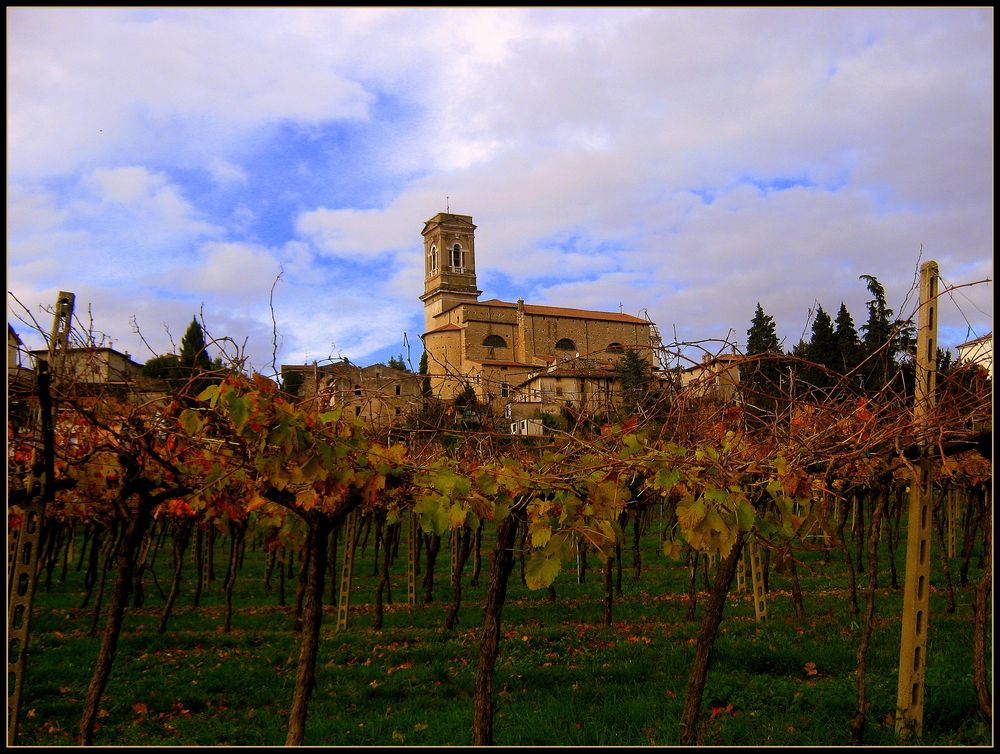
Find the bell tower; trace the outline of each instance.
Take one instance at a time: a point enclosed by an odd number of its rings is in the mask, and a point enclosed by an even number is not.
[[[425,223],[422,233],[424,239],[425,289],[420,298],[425,303],[425,325],[427,331],[433,329],[435,318],[458,304],[476,302],[482,291],[477,289],[475,267],[474,226],[471,216],[447,213],[439,213]]]

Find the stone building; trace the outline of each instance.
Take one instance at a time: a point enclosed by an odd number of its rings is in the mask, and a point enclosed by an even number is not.
[[[728,402],[737,397],[740,383],[740,365],[744,358],[735,353],[717,355],[705,354],[701,363],[694,365],[683,370],[680,375],[681,387],[697,397],[709,397],[722,402]]]
[[[63,382],[62,390],[80,395],[113,395],[120,398],[145,397],[151,392],[159,394],[163,389],[159,382],[142,378],[142,365],[132,360],[128,353],[123,353],[109,347],[97,346],[89,348],[73,347],[62,350],[63,372],[58,376]],[[31,350],[31,355],[36,361],[49,360],[48,350]]]
[[[362,367],[345,362],[325,365],[282,365],[282,383],[289,386],[295,385],[294,394],[303,401],[315,401],[316,408],[321,411],[339,407],[346,416],[351,416],[380,427],[399,426],[419,411],[422,401],[420,375],[378,364]],[[299,373],[299,377],[293,378],[292,373]]]
[[[470,215],[439,213],[425,223],[422,233],[424,239],[425,289],[420,297],[425,307],[424,349],[427,354],[432,393],[440,398],[454,398],[469,385],[480,399],[503,405],[513,401],[512,390],[540,374],[538,385],[528,383],[527,390],[548,392],[548,382],[557,379],[549,370],[557,365],[586,358],[589,371],[602,375],[613,374],[613,364],[624,349],[635,349],[653,366],[656,329],[649,320],[621,313],[536,305],[490,299],[481,301],[476,276],[475,226]]]

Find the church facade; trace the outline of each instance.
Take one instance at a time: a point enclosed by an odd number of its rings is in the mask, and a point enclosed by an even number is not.
[[[470,386],[480,400],[511,402],[519,399],[518,390],[544,373],[582,361],[613,373],[613,364],[626,349],[634,349],[653,366],[656,362],[653,354],[655,327],[649,320],[621,313],[526,304],[521,298],[512,303],[496,299],[480,300],[482,293],[477,286],[474,224],[471,216],[441,212],[425,222],[422,234],[424,239],[425,287],[421,296],[425,309],[424,343],[433,395],[450,400]]]

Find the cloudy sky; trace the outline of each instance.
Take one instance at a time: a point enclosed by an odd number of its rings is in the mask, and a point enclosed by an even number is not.
[[[650,315],[668,342],[727,338],[742,347],[758,301],[773,318],[788,350],[806,333],[817,303],[834,317],[842,301],[861,326],[870,296],[860,275],[875,275],[898,315],[915,312],[914,281],[922,261],[937,260],[947,293],[941,303],[939,343],[949,348],[993,329],[993,8],[935,9],[251,9],[7,8],[7,229],[8,319],[32,348],[41,345],[19,321],[26,305],[47,331],[57,291],[73,291],[81,322],[141,363],[157,352],[173,350],[194,315],[202,316],[210,336],[233,338],[256,370],[345,356],[363,365],[408,352],[415,367],[421,354],[422,223],[443,210],[473,216],[482,297]]]

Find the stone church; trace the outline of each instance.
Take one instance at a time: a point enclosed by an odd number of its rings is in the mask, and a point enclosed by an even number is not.
[[[470,385],[480,399],[510,401],[531,400],[518,391],[555,371],[580,374],[580,390],[584,389],[584,377],[592,383],[595,375],[604,378],[610,390],[616,358],[627,349],[634,349],[653,366],[656,362],[653,351],[658,335],[654,324],[646,319],[620,313],[527,304],[521,299],[511,303],[495,299],[481,300],[476,277],[475,225],[469,215],[439,213],[425,223],[422,233],[424,240],[425,289],[420,297],[425,307],[425,331],[423,337],[433,395],[452,399]]]

